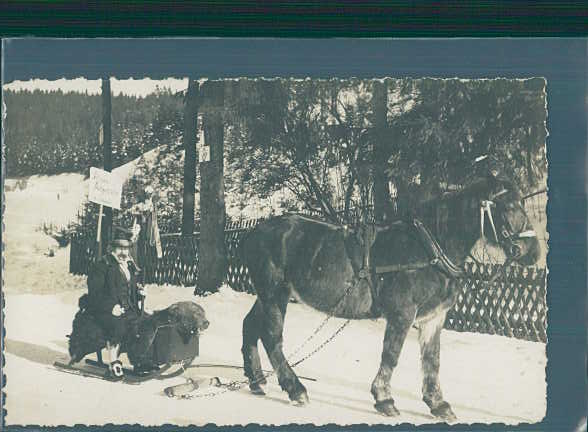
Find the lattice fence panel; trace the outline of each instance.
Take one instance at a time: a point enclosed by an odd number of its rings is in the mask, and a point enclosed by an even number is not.
[[[143,265],[144,283],[167,284],[190,286],[198,286],[199,240],[199,233],[194,233],[194,235],[187,237],[176,234],[162,234],[162,258],[157,258],[154,248],[150,248]],[[238,254],[238,246],[243,235],[258,223],[259,219],[247,220],[227,223],[225,230],[225,238],[228,262],[226,281],[235,291],[255,293],[247,268],[242,264]],[[92,264],[96,258],[96,242],[91,232],[78,235],[72,239],[70,254],[70,273],[79,274],[87,275]]]
[[[534,341],[546,342],[546,289],[545,270],[532,267],[527,267],[491,265],[480,266],[469,263],[466,267],[466,276],[462,279],[455,281],[459,288],[456,304],[448,313],[445,328],[458,331],[465,331],[501,335]],[[494,282],[488,283],[498,271],[498,276]]]
[[[498,265],[477,266],[473,264],[467,264],[465,278],[453,281],[458,287],[457,301],[454,306],[448,313],[445,325],[446,329],[464,332],[474,332],[500,335],[535,341],[546,342],[546,292],[545,269],[513,267],[504,268]],[[145,279],[146,283],[198,286],[199,236],[197,232],[193,236],[184,238],[178,234],[162,235],[163,258],[158,259],[153,251],[144,264]],[[255,293],[248,270],[243,264],[238,254],[238,247],[244,235],[257,224],[259,219],[227,223],[225,234],[228,265],[226,279],[227,284],[235,291]],[[71,244],[70,272],[76,274],[86,274],[95,258],[95,232],[73,237]],[[499,273],[493,284],[488,283],[497,272]]]

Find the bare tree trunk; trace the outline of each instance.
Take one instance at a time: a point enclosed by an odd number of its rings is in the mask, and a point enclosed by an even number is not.
[[[111,121],[111,113],[112,109],[111,102],[111,95],[110,78],[106,77],[102,79],[102,115],[103,137],[103,158],[104,170],[109,172],[113,169],[112,156],[112,144]],[[113,215],[112,208],[108,207],[104,207],[104,217],[102,218],[101,237],[101,242],[103,251],[106,250],[112,236]]]
[[[372,99],[374,114],[374,130],[373,163],[374,201],[374,215],[376,223],[383,223],[389,216],[390,203],[388,181],[385,171],[388,157],[387,150],[387,84],[384,82],[374,82],[374,90]]]
[[[183,237],[190,236],[194,233],[195,195],[196,169],[196,161],[197,155],[196,148],[198,101],[199,85],[197,81],[190,79],[185,100],[184,117],[183,141],[185,152],[183,186],[182,219],[181,232]]]
[[[205,145],[210,147],[210,160],[200,162],[201,183],[200,194],[201,223],[199,272],[198,283],[200,291],[216,291],[222,283],[226,274],[227,262],[224,238],[224,229],[226,216],[225,211],[223,168],[224,138],[224,130],[222,110],[224,103],[224,85],[222,81],[208,81],[201,86],[203,112],[203,121]]]

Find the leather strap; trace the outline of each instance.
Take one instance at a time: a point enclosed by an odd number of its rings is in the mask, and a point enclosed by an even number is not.
[[[422,269],[431,266],[436,266],[451,277],[458,277],[463,275],[463,270],[456,266],[446,255],[436,240],[433,236],[420,220],[414,218],[413,225],[426,248],[428,253],[432,258],[427,261],[423,261],[407,264],[398,264],[383,266],[378,266],[374,269],[376,274],[383,274],[401,271],[412,271]]]

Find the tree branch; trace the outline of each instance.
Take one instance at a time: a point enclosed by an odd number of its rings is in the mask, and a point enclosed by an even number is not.
[[[339,223],[336,210],[332,206],[330,202],[324,195],[320,186],[314,177],[309,167],[305,164],[300,164],[301,171],[306,177],[314,196],[316,197],[319,204],[325,213],[325,216],[333,222]]]

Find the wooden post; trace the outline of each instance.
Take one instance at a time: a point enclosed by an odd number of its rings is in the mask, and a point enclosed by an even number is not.
[[[97,227],[97,235],[98,249],[97,258],[100,258],[102,255],[102,240],[101,236],[102,228],[103,205],[101,204],[99,207],[99,213]]]
[[[103,156],[104,170],[110,172],[112,169],[112,147],[111,124],[111,96],[110,79],[107,77],[102,79],[102,108]],[[104,210],[104,217],[101,228],[101,245],[108,245],[112,232],[113,217],[112,208],[106,207]]]
[[[181,232],[183,237],[191,236],[194,231],[195,193],[196,169],[196,158],[197,158],[196,145],[199,83],[197,81],[190,79],[185,100],[183,140],[185,154],[183,184],[182,221]]]
[[[224,140],[223,108],[224,104],[224,83],[220,81],[206,81],[201,87],[201,91],[203,118],[204,143],[199,143],[200,149],[200,172],[201,176],[200,199],[201,224],[198,286],[194,292],[217,291],[225,278],[227,265],[226,250],[224,239],[225,211],[223,168]]]

